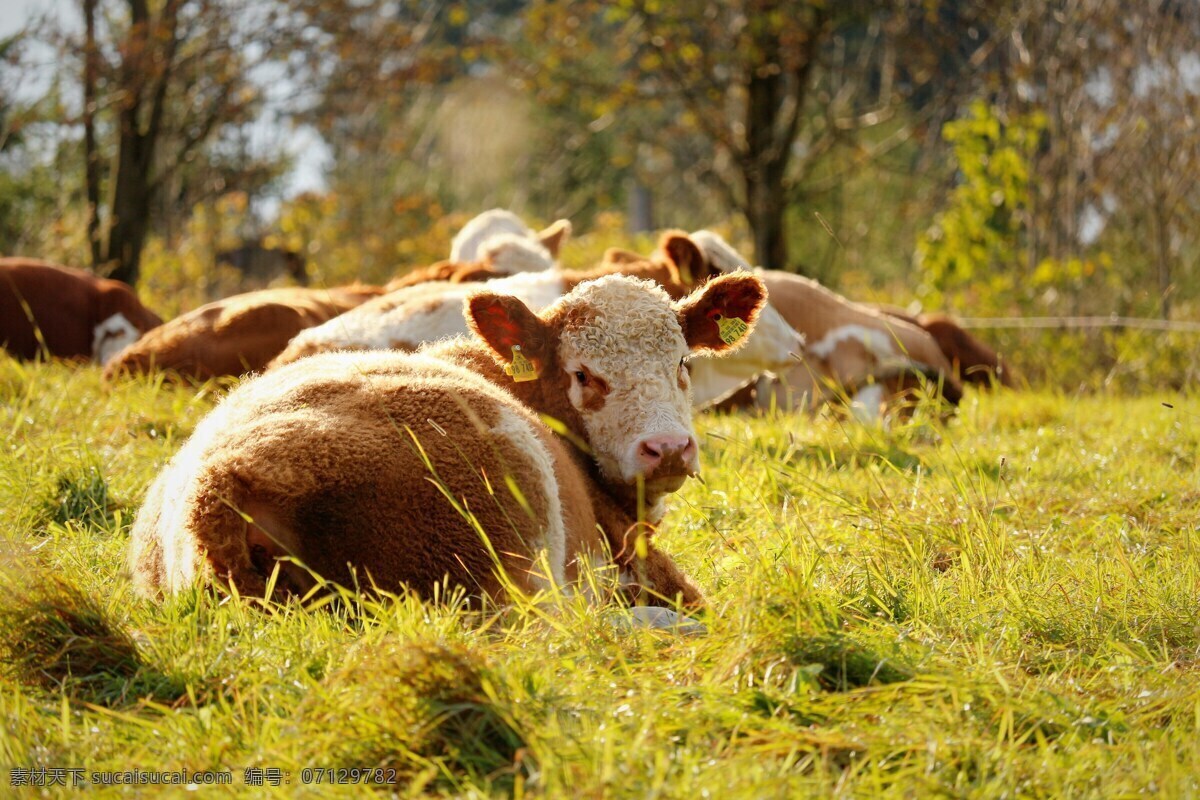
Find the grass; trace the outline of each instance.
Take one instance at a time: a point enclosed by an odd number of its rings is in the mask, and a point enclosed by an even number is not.
[[[616,625],[620,612],[571,600],[555,611],[525,606],[479,613],[452,601],[435,607],[409,598],[348,600],[317,612],[286,604],[264,612],[237,598],[198,590],[157,605],[136,599],[122,568],[129,527],[144,489],[215,399],[213,393],[143,381],[102,389],[96,370],[2,362],[0,375],[0,765],[107,770],[231,770],[234,784],[204,794],[242,794],[245,768],[280,769],[281,784],[248,790],[270,796],[359,797],[358,786],[303,783],[303,768],[377,767],[395,770],[397,795],[699,798],[820,796],[1089,797],[1200,796],[1200,401],[1192,395],[1073,396],[1041,391],[969,396],[956,420],[940,426],[921,408],[913,421],[885,430],[848,425],[836,418],[711,416],[699,419],[705,474],[673,499],[662,540],[711,600],[707,634],[688,636]]]

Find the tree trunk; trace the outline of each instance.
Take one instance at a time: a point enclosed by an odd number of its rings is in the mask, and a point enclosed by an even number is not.
[[[749,78],[746,117],[746,148],[744,174],[746,201],[746,217],[754,238],[756,263],[769,269],[787,269],[788,263],[783,217],[786,199],[783,181],[791,142],[780,148],[776,133],[784,95],[784,78],[777,68],[767,74],[755,73]],[[766,63],[777,62],[778,52],[764,52]]]
[[[132,102],[130,106],[122,109],[120,115],[118,156],[110,209],[110,216],[104,263],[110,277],[135,286],[140,274],[140,259],[146,233],[150,203],[148,165],[145,158],[147,143],[138,128],[137,114],[140,103]]]
[[[653,219],[653,207],[651,190],[640,180],[635,178],[630,188],[629,201],[629,219],[628,223],[630,232],[635,234],[648,232],[654,230]]]
[[[809,81],[818,49],[826,34],[826,13],[816,6],[811,24],[804,42],[783,44],[777,32],[766,24],[753,35],[756,60],[746,75],[745,148],[738,155],[745,197],[744,212],[754,238],[756,262],[765,268],[787,270],[791,267],[788,256],[785,217],[788,201],[786,178],[799,123],[803,115]],[[781,10],[787,13],[789,5],[771,0],[761,0],[752,5],[753,12],[763,17]]]
[[[148,228],[151,194],[147,174],[139,168],[138,164],[141,160],[135,156],[133,144],[140,141],[140,137],[135,137],[128,148],[123,135],[111,208],[111,218],[107,246],[107,262],[111,269],[110,277],[135,285],[140,276],[140,260]]]
[[[777,175],[748,176],[746,190],[748,199],[747,220],[753,234],[756,264],[765,268],[787,270],[789,266],[784,218],[786,207],[786,193],[781,177]]]
[[[174,63],[177,43],[177,15],[179,0],[167,0],[157,25],[151,20],[146,0],[129,0],[131,15],[130,41],[121,70],[123,101],[118,114],[118,152],[104,262],[110,276],[134,286],[140,275],[140,259],[149,227],[149,216],[156,183],[152,174],[155,152],[160,138],[168,84]],[[148,108],[147,119],[143,127],[142,108]]]
[[[99,270],[102,265],[100,218],[100,172],[95,130],[97,66],[95,19],[96,0],[84,0],[83,8],[85,17],[84,105],[83,110],[86,195],[87,205],[87,233],[93,270]]]

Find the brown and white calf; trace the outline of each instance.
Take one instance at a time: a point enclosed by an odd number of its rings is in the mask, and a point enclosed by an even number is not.
[[[539,271],[553,265],[562,247],[570,236],[571,226],[569,220],[561,219],[536,234],[516,215],[504,209],[492,209],[478,215],[467,222],[452,241],[449,261],[457,263],[470,263],[496,259],[496,251],[505,242],[521,239],[534,247],[511,251],[507,256],[507,263],[496,266],[508,274],[527,271]]]
[[[811,409],[834,398],[845,395],[856,415],[865,420],[876,419],[887,404],[910,390],[915,377],[923,376],[936,384],[945,400],[957,405],[963,391],[937,341],[919,327],[838,295],[815,281],[778,270],[756,270],[769,291],[770,304],[805,341],[791,365],[748,384],[739,374],[727,372],[721,362],[711,363],[709,394],[719,396],[717,407],[732,408],[751,400],[760,407],[799,408]],[[747,269],[746,261],[719,236],[706,230],[691,234],[715,270]]]
[[[0,345],[18,359],[34,359],[42,352],[52,357],[89,359],[102,364],[145,333],[161,324],[161,319],[143,306],[130,286],[122,282],[97,277],[86,272],[28,258],[2,258],[0,262]]]
[[[685,361],[690,355],[730,352],[721,322],[738,319],[751,330],[766,297],[761,281],[748,274],[719,277],[677,302],[652,283],[613,275],[579,286],[538,315],[514,297],[484,291],[471,295],[465,309],[472,333],[411,354],[393,351],[341,352],[317,355],[244,382],[208,415],[152,486],[133,526],[129,563],[139,590],[146,594],[173,593],[209,576],[231,582],[244,594],[262,595],[278,558],[292,557],[320,576],[341,584],[396,590],[403,585],[427,597],[444,579],[476,596],[502,599],[507,591],[501,572],[524,593],[576,580],[581,563],[613,563],[623,584],[645,604],[702,605],[700,592],[651,539],[664,514],[664,498],[699,469]],[[308,571],[282,560],[279,592],[305,592],[314,584]],[[557,435],[542,421],[556,419]]]
[[[526,272],[540,272],[551,269],[555,266],[554,254],[537,240],[509,234],[502,234],[487,239],[478,249],[479,254],[477,260],[467,262],[451,260],[441,261],[429,266],[419,268],[389,282],[386,286],[386,291],[391,292],[411,286],[438,281],[461,283],[479,282]],[[560,240],[570,229],[569,222],[561,220],[556,225],[556,241]]]
[[[273,368],[319,352],[349,349],[391,349],[414,350],[423,344],[467,332],[461,310],[464,299],[476,288],[470,285],[452,285],[446,282],[425,284],[390,293],[323,325],[301,332],[272,364]],[[481,284],[490,291],[516,297],[535,311],[546,307],[578,285],[615,273],[655,281],[674,299],[679,299],[714,276],[696,244],[682,232],[665,232],[654,256],[610,259],[596,269],[583,271],[548,270],[543,272],[519,274]],[[718,362],[724,374],[739,376],[738,386],[765,371],[791,366],[802,342],[777,313],[769,307],[762,312],[757,327],[733,356],[717,360],[699,357],[690,362],[694,401],[700,406],[712,400],[709,373]]]
[[[224,376],[236,376],[260,370],[286,346],[289,340],[302,330],[325,322],[382,293],[381,288],[358,285],[331,289],[289,288],[268,289],[237,295],[207,304],[166,323],[121,352],[108,363],[103,377],[109,381],[123,374],[142,374],[161,370],[200,380]]]

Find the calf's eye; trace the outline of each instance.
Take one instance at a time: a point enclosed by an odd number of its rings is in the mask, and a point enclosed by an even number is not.
[[[585,385],[587,382],[587,374],[582,370],[577,370],[574,374],[580,385]]]

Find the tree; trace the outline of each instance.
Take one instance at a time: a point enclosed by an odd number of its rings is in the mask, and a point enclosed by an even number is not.
[[[1181,244],[1195,237],[1196,206],[1200,199],[1195,177],[1200,167],[1200,72],[1197,68],[1196,42],[1200,40],[1200,10],[1192,3],[1169,0],[1153,0],[1137,12],[1138,25],[1111,26],[1110,39],[1123,55],[1105,64],[1104,76],[1112,91],[1102,104],[1105,127],[1114,133],[1110,147],[1096,147],[1096,172],[1105,189],[1119,197],[1124,214],[1142,231],[1153,259],[1159,313],[1165,319],[1170,317]]]
[[[147,0],[83,0],[84,41],[72,48],[83,55],[82,78],[85,176],[89,235],[94,270],[131,283],[137,282],[142,250],[150,227],[154,200],[168,182],[199,157],[204,148],[223,127],[248,123],[259,105],[261,91],[251,78],[255,69],[276,57],[286,42],[284,6],[257,6],[232,0],[165,0],[153,7]]]
[[[1195,43],[1200,37],[1200,7],[1185,0],[1157,0],[1132,5],[1114,0],[1057,0],[1049,6],[1044,0],[1016,0],[1004,25],[1009,31],[992,65],[996,79],[990,100],[1015,118],[1037,111],[1048,123],[1033,162],[1033,207],[1028,233],[1028,263],[1030,271],[1047,259],[1060,263],[1078,259],[1104,239],[1129,238],[1135,255],[1123,265],[1125,294],[1134,295],[1141,285],[1136,274],[1145,255],[1150,257],[1150,282],[1157,285],[1155,303],[1163,317],[1169,316],[1183,243],[1195,235],[1186,228],[1198,199],[1193,176],[1200,165],[1200,73],[1197,69]]]
[[[746,220],[753,235],[758,262],[783,269],[792,266],[787,253],[786,214],[836,147],[855,148],[855,133],[894,120],[897,110],[938,72],[939,40],[923,35],[928,4],[909,1],[735,0],[731,2],[634,0],[613,5],[590,0],[532,3],[526,40],[542,44],[537,74],[544,99],[564,94],[563,104],[588,104],[595,110],[597,123],[609,113],[621,115],[629,138],[660,145],[675,153],[678,169],[699,169],[706,184]],[[988,3],[967,3],[974,14]],[[938,100],[953,102],[953,92]]]

